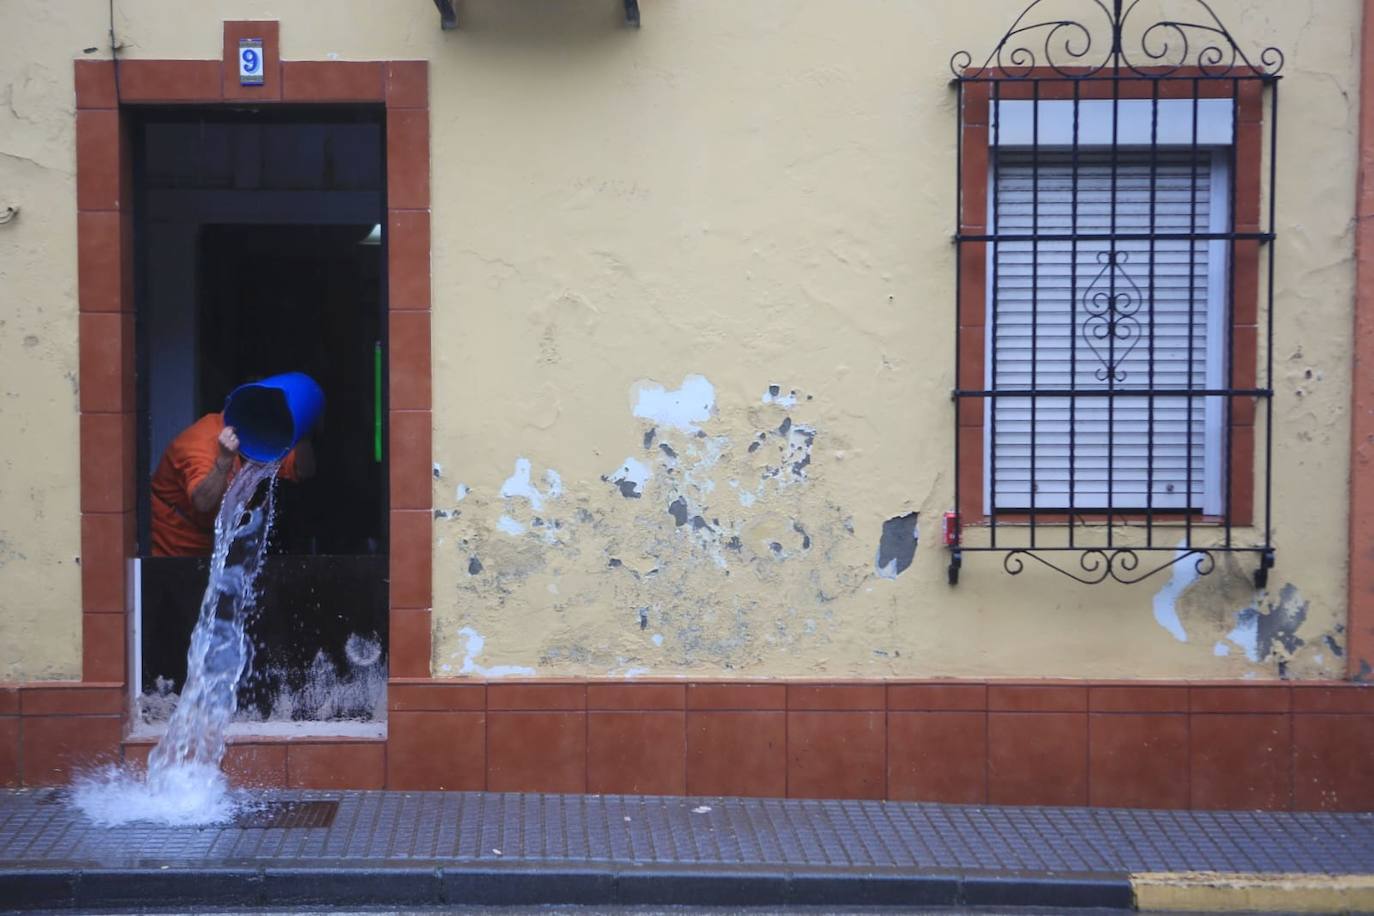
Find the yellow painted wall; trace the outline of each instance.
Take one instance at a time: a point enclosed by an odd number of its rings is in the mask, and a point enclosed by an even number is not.
[[[994,557],[969,558],[959,587],[948,588],[938,520],[952,502],[954,108],[947,61],[958,48],[983,56],[1024,5],[997,0],[942,4],[903,0],[643,0],[643,29],[621,29],[617,0],[460,0],[463,29],[443,34],[428,0],[184,3],[179,0],[116,0],[116,31],[131,57],[218,58],[221,18],[280,18],[284,59],[426,58],[431,60],[435,438],[435,675],[499,675],[1276,677],[1280,660],[1298,677],[1341,676],[1343,641],[1358,14],[1357,0],[1214,4],[1246,49],[1278,44],[1287,52],[1280,140],[1275,516],[1278,563],[1266,596],[1246,586],[1250,566],[1227,566],[1195,585],[1165,574],[1142,585],[1082,587],[1046,571],[1007,577]],[[0,490],[0,680],[72,674],[79,670],[76,487],[74,208],[70,58],[106,39],[105,0],[0,0],[0,87],[0,202],[23,205],[22,221],[0,228],[0,286],[7,301],[0,344],[0,435],[9,443]],[[877,576],[874,562],[884,520],[916,511],[922,540],[913,565],[894,580]],[[710,414],[678,428],[633,414],[642,392],[702,389],[711,386]],[[608,479],[632,457],[653,474],[634,499]],[[1256,662],[1244,656],[1247,621],[1274,650]],[[798,399],[791,408],[763,401],[770,384]]]

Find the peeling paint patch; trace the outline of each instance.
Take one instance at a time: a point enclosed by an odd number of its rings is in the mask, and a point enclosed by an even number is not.
[[[514,537],[522,536],[527,530],[525,526],[508,515],[502,515],[498,521],[497,526],[502,532]]]
[[[668,513],[674,517],[676,527],[680,527],[686,524],[688,520],[688,508],[685,499],[679,496],[670,503],[667,509]]]
[[[1258,647],[1258,612],[1254,607],[1244,609],[1237,614],[1237,626],[1227,634],[1227,639],[1241,650],[1251,662],[1258,662],[1260,658]]]
[[[642,498],[644,486],[652,476],[652,471],[646,463],[634,457],[628,457],[619,469],[601,478],[616,486],[624,498]]]
[[[1188,636],[1181,622],[1177,609],[1177,603],[1180,597],[1199,577],[1196,564],[1185,559],[1186,553],[1186,541],[1179,545],[1170,579],[1153,597],[1153,612],[1155,620],[1179,642],[1188,642]]]
[[[650,420],[661,426],[665,426],[692,433],[699,431],[696,423],[710,419],[715,407],[715,388],[705,377],[698,375],[687,375],[680,388],[671,391],[654,382],[640,382],[634,387],[635,399],[633,416]]]
[[[794,389],[784,392],[782,386],[772,383],[765,391],[762,397],[762,403],[778,406],[784,408],[792,408],[797,402],[798,392]]]
[[[499,494],[504,498],[525,498],[534,510],[541,510],[546,499],[557,499],[562,493],[562,483],[560,475],[552,469],[545,470],[546,490],[542,491],[532,484],[531,477],[531,462],[525,458],[517,458],[514,472],[503,484]]]
[[[470,491],[470,488],[465,484],[461,483],[457,485],[455,492],[455,500],[460,502],[466,498]]]
[[[1302,600],[1296,587],[1290,583],[1283,586],[1276,601],[1268,602],[1267,612],[1262,613],[1257,607],[1248,607],[1238,612],[1236,626],[1226,638],[1242,649],[1250,661],[1259,662],[1282,653],[1292,657],[1306,642],[1296,634],[1306,620],[1309,607],[1308,601]],[[1281,668],[1285,663],[1285,659],[1279,659]]]
[[[1213,651],[1213,655],[1217,657],[1225,657],[1230,655],[1230,647],[1220,640],[1214,644]]]
[[[472,555],[469,560],[468,569],[468,574],[474,576],[480,574],[483,570],[483,565],[480,560],[476,555]]]
[[[918,543],[918,513],[913,512],[885,520],[875,562],[876,574],[883,578],[894,579],[911,565]]]
[[[442,465],[436,462],[432,465],[432,471],[434,479],[441,479],[442,475]]]
[[[485,644],[485,639],[471,627],[463,627],[458,630],[458,635],[464,638],[463,658],[459,674],[473,674],[490,677],[532,676],[536,673],[535,669],[522,666],[498,666],[487,668],[477,663],[476,658],[482,654]],[[458,657],[458,653],[453,653],[453,657]]]

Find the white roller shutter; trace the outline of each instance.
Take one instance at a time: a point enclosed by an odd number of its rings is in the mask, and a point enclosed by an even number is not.
[[[1225,242],[1180,240],[1102,241],[1100,240],[989,243],[988,385],[995,389],[1151,389],[1157,396],[1120,398],[1044,396],[996,398],[988,416],[987,493],[997,509],[1192,509],[1220,512],[1222,399],[1169,396],[1168,390],[1224,387]],[[995,156],[995,230],[1000,234],[1078,234],[1227,231],[1225,160],[1220,152],[1158,151],[1152,169],[1149,151],[1108,152],[1080,150],[1078,155],[1076,225],[1073,219],[1073,162],[1070,152],[1002,149]],[[1106,318],[1128,314],[1112,340]]]

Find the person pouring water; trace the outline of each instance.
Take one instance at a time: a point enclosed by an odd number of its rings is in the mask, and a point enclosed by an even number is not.
[[[315,472],[315,454],[309,437],[323,412],[324,398],[320,387],[308,376],[298,372],[268,377],[241,386],[230,393],[222,412],[207,414],[177,435],[165,451],[152,478],[151,538],[154,557],[208,557],[213,549],[215,517],[224,494],[245,459],[262,463],[280,461],[278,476],[294,482],[310,478]]]

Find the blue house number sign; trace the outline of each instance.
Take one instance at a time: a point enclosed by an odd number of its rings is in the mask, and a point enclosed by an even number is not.
[[[264,85],[264,69],[262,47],[262,40],[254,38],[245,38],[239,40],[239,70],[240,86],[251,86]]]

